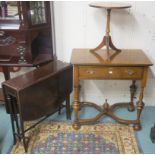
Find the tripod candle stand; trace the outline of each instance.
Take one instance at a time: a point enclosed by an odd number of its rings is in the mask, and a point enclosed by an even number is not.
[[[93,3],[89,5],[92,7],[98,8],[102,8],[106,9],[107,13],[106,31],[106,33],[104,37],[103,38],[102,42],[95,48],[90,50],[92,52],[98,51],[100,49],[105,46],[106,47],[107,55],[107,60],[110,60],[110,54],[109,50],[110,48],[115,51],[117,52],[121,52],[121,50],[117,48],[116,47],[113,43],[110,35],[110,20],[111,10],[114,9],[122,9],[129,8],[132,6],[130,5],[125,4],[111,3]]]

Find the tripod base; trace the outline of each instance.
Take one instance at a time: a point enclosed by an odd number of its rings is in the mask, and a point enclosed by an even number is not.
[[[110,48],[115,51],[117,52],[121,52],[121,49],[116,48],[112,41],[111,36],[104,36],[104,37],[101,43],[96,47],[96,48],[89,50],[93,52],[97,51],[103,47],[106,46],[107,50],[107,52],[109,52],[109,48]]]

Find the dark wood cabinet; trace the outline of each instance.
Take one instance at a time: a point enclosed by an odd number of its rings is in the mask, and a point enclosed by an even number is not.
[[[54,29],[51,23],[53,20],[53,15],[51,9],[53,5],[53,2],[45,1],[0,1],[0,67],[0,71],[3,72],[5,80],[10,79],[10,73],[13,69],[13,67],[18,67],[19,70],[21,67],[25,67],[40,66],[53,60],[57,58],[53,53],[53,42],[54,38],[52,38],[52,32]],[[0,105],[4,100],[2,90],[0,88],[0,101]]]
[[[12,1],[1,1],[0,4],[1,4],[0,11],[0,63],[5,65],[8,66],[12,65],[15,66],[31,66],[40,64],[48,61],[53,60],[53,51],[51,25],[51,21],[50,2],[48,1],[16,1],[18,2]]]

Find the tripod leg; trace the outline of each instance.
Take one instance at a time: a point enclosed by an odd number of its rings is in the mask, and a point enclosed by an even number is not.
[[[112,41],[111,36],[109,36],[109,44],[110,48],[118,52],[121,52],[121,49],[116,48]]]
[[[98,50],[102,48],[102,47],[106,45],[106,37],[105,35],[101,43],[96,47],[96,48],[89,50],[93,52]]]

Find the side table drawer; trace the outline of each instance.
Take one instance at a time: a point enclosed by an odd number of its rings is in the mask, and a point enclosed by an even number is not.
[[[141,79],[143,75],[143,67],[110,67],[94,66],[79,66],[79,78],[84,79]]]

